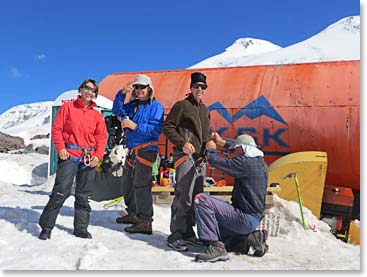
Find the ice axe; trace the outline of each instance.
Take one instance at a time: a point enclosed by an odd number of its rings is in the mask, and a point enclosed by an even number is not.
[[[300,208],[301,218],[302,220],[302,224],[304,228],[304,230],[307,230],[307,228],[304,216],[303,209],[302,199],[300,191],[299,184],[296,172],[292,172],[287,175],[283,177],[283,179],[290,178],[294,178],[296,186],[297,195]]]

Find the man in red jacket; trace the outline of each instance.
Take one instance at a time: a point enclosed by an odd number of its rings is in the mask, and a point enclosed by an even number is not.
[[[52,130],[52,136],[54,144],[59,156],[58,166],[54,186],[49,200],[43,211],[38,223],[43,228],[38,238],[43,240],[50,239],[51,233],[56,221],[57,216],[64,202],[70,196],[75,175],[76,177],[74,227],[74,235],[81,238],[92,238],[91,234],[87,231],[91,209],[89,202],[89,198],[92,192],[91,189],[95,175],[95,167],[103,157],[106,145],[107,133],[105,123],[103,117],[100,112],[94,109],[96,103],[92,101],[98,94],[98,85],[96,81],[89,79],[83,82],[78,89],[80,94],[76,100],[72,102],[67,102],[62,105],[56,115]]]

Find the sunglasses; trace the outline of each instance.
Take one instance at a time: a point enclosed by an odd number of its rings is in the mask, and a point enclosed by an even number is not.
[[[95,94],[96,94],[96,90],[88,86],[84,86],[83,88],[89,92]]]
[[[196,89],[200,88],[199,87],[203,90],[207,89],[208,86],[206,84],[202,84],[194,83],[192,86],[192,88]]]
[[[137,84],[133,85],[133,88],[136,90],[142,90],[148,87],[148,85],[142,85]]]

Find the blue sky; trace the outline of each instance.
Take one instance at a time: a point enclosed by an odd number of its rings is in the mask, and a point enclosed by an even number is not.
[[[176,69],[186,68],[211,56],[221,53],[238,38],[251,37],[267,40],[283,47],[302,41],[319,32],[340,19],[348,16],[360,14],[360,2],[355,0],[264,0],[260,1],[248,0],[151,0],[126,0],[122,1],[112,0],[99,1],[69,0],[58,1],[40,0],[14,0],[0,2],[0,92],[3,97],[0,103],[0,114],[13,106],[21,104],[53,100],[64,91],[77,88],[84,79],[93,78],[100,81],[110,73]]]

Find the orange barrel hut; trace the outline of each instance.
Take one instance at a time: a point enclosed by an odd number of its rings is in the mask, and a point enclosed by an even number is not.
[[[359,191],[360,187],[360,61],[341,61],[285,65],[271,65],[236,67],[139,72],[151,76],[155,89],[155,96],[163,105],[167,114],[176,101],[183,99],[189,91],[190,77],[191,72],[200,71],[207,76],[208,87],[204,96],[204,101],[211,111],[211,127],[213,131],[217,131],[224,137],[234,138],[239,134],[248,133],[255,137],[265,154],[265,159],[269,164],[280,157],[290,153],[302,151],[327,151],[328,161],[326,184],[344,186]],[[102,80],[100,86],[100,94],[112,100],[117,92],[127,81],[133,81],[138,72],[111,74]],[[161,134],[160,143],[164,145],[165,139]]]

